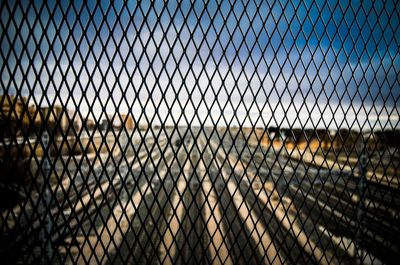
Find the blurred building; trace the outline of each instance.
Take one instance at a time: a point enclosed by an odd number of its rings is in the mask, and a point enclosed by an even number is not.
[[[122,114],[121,117],[121,123],[124,124],[125,128],[128,130],[130,130],[134,129],[135,124],[133,120],[133,117],[131,115],[127,114]]]
[[[72,125],[71,130],[75,130],[75,132],[80,132],[82,128],[83,124],[82,118],[76,110],[68,110],[69,122],[72,122]]]
[[[91,131],[95,129],[96,125],[95,121],[91,119],[87,119],[86,122],[85,126],[87,130],[90,130]]]
[[[79,117],[77,114],[74,118],[74,112],[66,109],[66,108],[59,105],[56,105],[52,107],[41,107],[40,109],[41,123],[45,122],[46,126],[46,129],[56,133],[54,134],[59,134],[62,132],[66,134],[68,130],[75,129],[80,129]]]
[[[25,97],[18,97],[10,95],[0,95],[0,109],[1,113],[0,118],[0,134],[6,137],[21,135],[24,133],[29,133],[31,125],[30,118],[30,113]]]
[[[22,135],[31,135],[36,134],[45,129],[52,133],[59,134],[62,132],[69,134],[72,130],[79,131],[82,126],[82,122],[80,116],[74,111],[60,105],[40,107],[33,105],[29,105],[27,101],[24,97],[5,95],[0,95],[0,135],[6,137]]]
[[[110,123],[108,119],[103,119],[100,125],[99,124],[99,129],[102,131],[106,131],[110,129]]]

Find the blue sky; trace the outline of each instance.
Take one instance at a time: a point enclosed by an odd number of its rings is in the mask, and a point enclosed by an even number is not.
[[[198,109],[196,120],[203,123],[210,108],[214,118],[236,112],[239,117],[232,122],[265,124],[269,122],[312,126],[316,124],[303,124],[293,113],[307,116],[315,104],[323,110],[328,102],[332,108],[319,113],[319,117],[332,117],[324,122],[331,124],[333,118],[353,111],[354,119],[363,112],[366,118],[373,114],[379,125],[379,117],[398,120],[400,91],[400,7],[393,1],[273,1],[237,2],[221,1],[208,3],[183,1],[179,4],[169,0],[168,5],[161,1],[143,1],[139,4],[134,1],[116,1],[111,5],[107,0],[98,5],[93,1],[55,4],[35,1],[33,5],[23,3],[19,7],[11,3],[1,7],[1,37],[2,55],[1,86],[10,93],[20,90],[24,94],[34,93],[33,101],[40,101],[45,94],[50,100],[41,104],[63,103],[73,108],[74,104],[69,95],[73,94],[76,103],[82,99],[81,112],[87,112],[94,101],[93,115],[98,116],[115,110],[113,99],[118,104],[120,113],[131,110],[136,114],[154,115],[156,107],[163,111],[158,122],[173,122],[170,115],[193,114]],[[280,111],[292,113],[293,117],[283,117],[276,122],[272,117],[277,106]],[[141,107],[150,99],[149,105],[143,111]]]

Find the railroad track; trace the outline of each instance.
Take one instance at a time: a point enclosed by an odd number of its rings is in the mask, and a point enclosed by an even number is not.
[[[121,151],[104,157],[96,156],[86,161],[86,170],[74,169],[68,174],[64,171],[56,172],[61,178],[54,182],[52,188],[53,200],[50,208],[53,224],[51,240],[55,250],[54,263],[133,264],[185,264],[189,263],[240,264],[349,263],[357,262],[360,247],[355,246],[355,238],[359,228],[357,216],[358,203],[356,193],[359,178],[323,169],[318,170],[307,162],[290,157],[287,152],[272,148],[250,147],[243,139],[225,136],[222,141],[209,127],[203,130],[193,129],[188,135],[184,127],[174,131],[166,129],[155,139],[150,136],[142,144],[133,144],[125,139],[120,147]],[[365,213],[366,225],[362,228],[365,241],[361,247],[362,252],[386,263],[399,252],[398,240],[400,233],[399,210],[400,192],[378,184],[375,180],[370,186],[366,199],[369,203]],[[14,208],[15,226],[25,228],[16,240],[21,242],[28,236],[27,242],[15,244],[25,251],[40,243],[32,239],[42,227],[40,214],[21,216],[21,212],[33,211],[40,200],[38,195],[32,192],[32,196],[23,210]],[[380,193],[389,189],[390,195]],[[113,161],[119,161],[115,167]]]

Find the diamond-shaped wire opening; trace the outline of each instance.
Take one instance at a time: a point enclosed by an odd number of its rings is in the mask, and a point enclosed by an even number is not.
[[[202,263],[213,264],[349,263],[370,264],[393,263],[399,252],[400,222],[399,164],[400,34],[400,9],[395,1],[354,2],[329,1],[307,2],[276,1],[262,2],[224,0],[216,1],[84,2],[25,2],[1,1],[0,6],[0,67],[2,91],[0,101],[0,256],[5,263],[97,263],[140,264]]]

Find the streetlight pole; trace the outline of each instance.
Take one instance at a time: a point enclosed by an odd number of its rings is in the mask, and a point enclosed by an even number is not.
[[[367,186],[366,174],[368,159],[367,141],[372,137],[372,131],[366,138],[362,134],[363,140],[363,148],[359,158],[359,162],[360,178],[357,187],[359,196],[359,200],[357,208],[357,216],[358,228],[356,234],[356,238],[357,254],[360,260],[360,264],[364,264],[365,254],[363,247],[362,248],[363,242],[363,232],[365,224],[364,223],[364,217],[366,208],[364,200],[365,193]]]
[[[51,242],[51,232],[53,224],[52,225],[50,206],[51,197],[50,184],[51,170],[49,158],[50,156],[49,139],[49,135],[47,131],[45,131],[42,136],[42,147],[43,151],[42,160],[43,186],[44,184],[44,195],[42,209],[41,213],[44,218],[44,222],[43,226],[41,230],[40,237],[42,244],[42,250],[44,250],[42,257],[42,264],[48,264],[52,257],[53,252]]]

